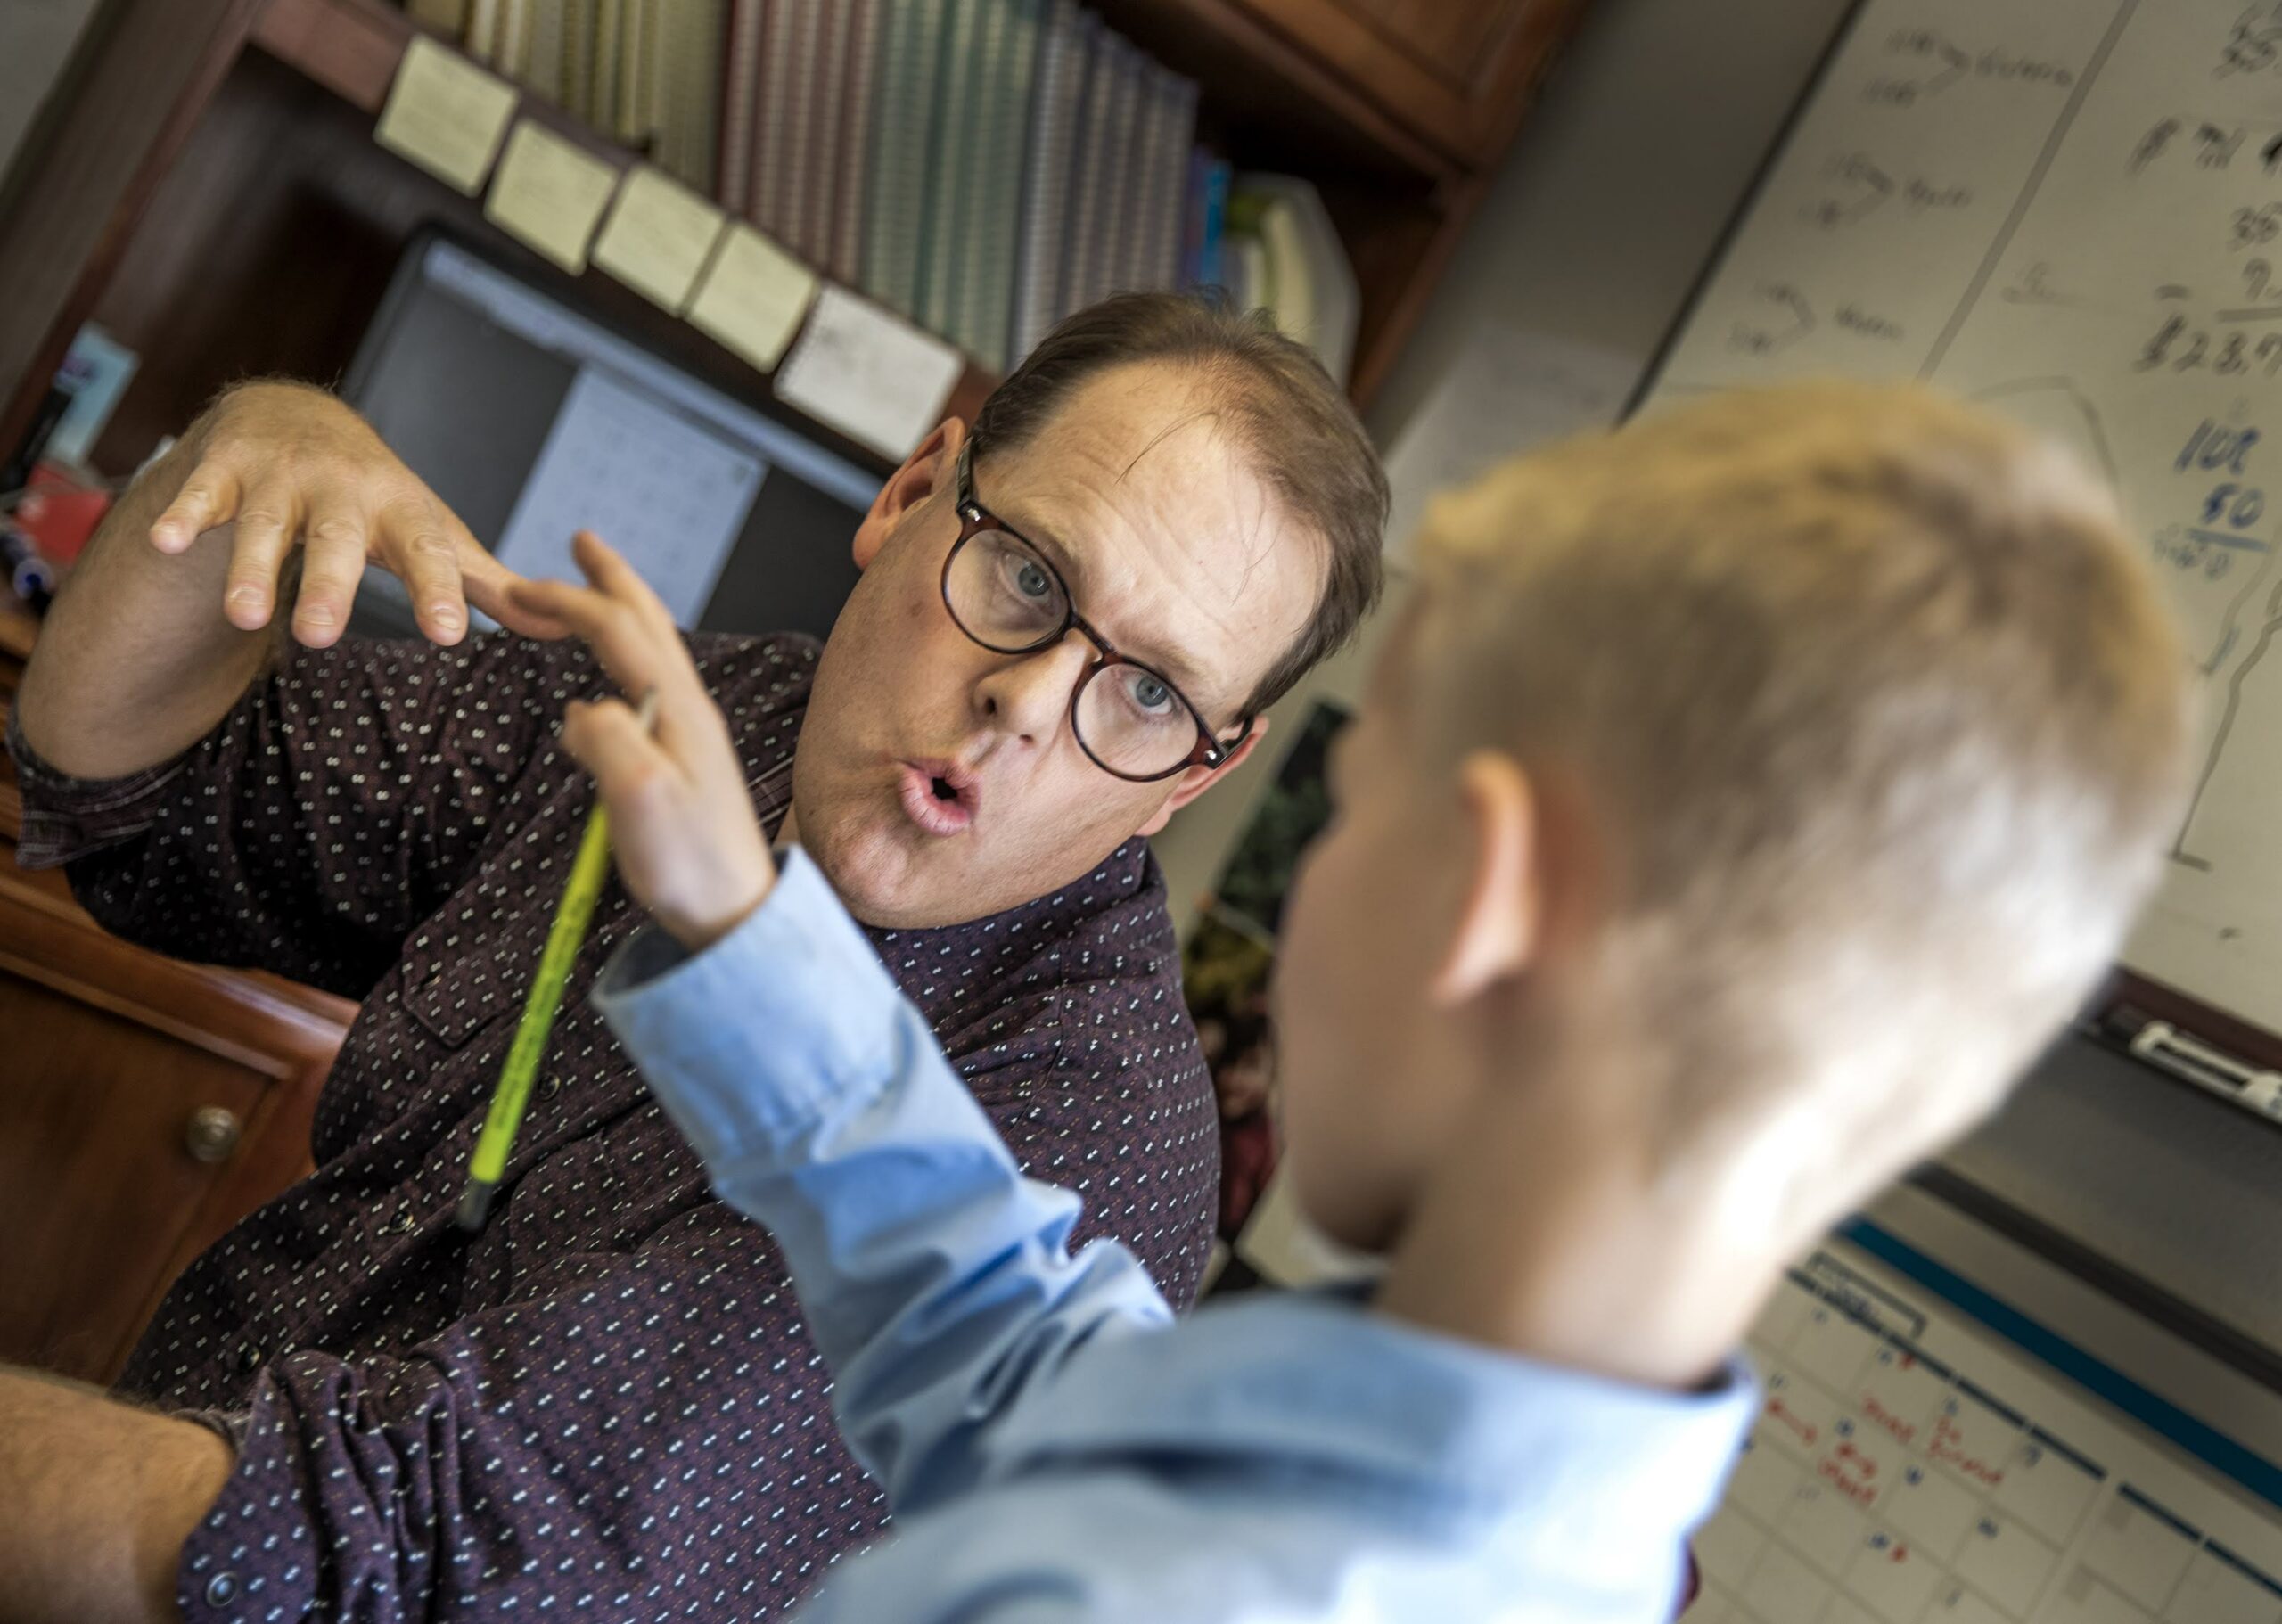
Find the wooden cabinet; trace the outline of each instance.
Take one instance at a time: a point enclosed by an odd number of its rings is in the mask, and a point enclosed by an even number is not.
[[[1527,95],[1579,8],[1528,0],[1241,0],[1244,7],[1314,54],[1453,161],[1475,168],[1492,162],[1511,138],[1527,106]]]
[[[72,902],[60,874],[23,874],[13,863],[20,808],[11,772],[0,802],[0,1358],[106,1384],[115,1378],[167,1285],[201,1249],[307,1169],[308,1128],[317,1093],[355,1006],[266,976],[186,964],[138,949],[108,935]],[[24,627],[12,619],[0,632],[15,647],[0,657],[0,692],[13,693]]]

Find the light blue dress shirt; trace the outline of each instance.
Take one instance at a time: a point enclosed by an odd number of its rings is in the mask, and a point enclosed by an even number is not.
[[[1749,1381],[1734,1369],[1708,1394],[1683,1395],[1630,1387],[1418,1331],[1336,1294],[1256,1295],[1178,1325],[1136,1259],[1112,1243],[1068,1253],[1079,1204],[1067,1191],[1027,1180],[811,862],[795,851],[768,901],[735,931],[694,957],[653,930],[628,943],[598,988],[597,1001],[664,1106],[696,1145],[722,1198],[774,1231],[787,1259],[853,1451],[886,1488],[896,1518],[890,1538],[835,1569],[798,1616],[806,1624],[1043,1624],[1048,1620],[1301,1620],[1669,1624],[1682,1579],[1684,1536],[1711,1511],[1755,1405]]]

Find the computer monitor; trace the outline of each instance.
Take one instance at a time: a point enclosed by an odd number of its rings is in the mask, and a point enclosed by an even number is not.
[[[590,528],[634,562],[686,628],[741,632],[800,631],[825,636],[857,578],[850,543],[884,474],[824,445],[791,422],[733,398],[460,241],[430,230],[408,245],[342,389],[399,456],[511,567],[529,577],[576,578],[570,549],[573,531]],[[385,636],[414,631],[407,595],[393,578],[374,569],[359,595],[358,628]]]

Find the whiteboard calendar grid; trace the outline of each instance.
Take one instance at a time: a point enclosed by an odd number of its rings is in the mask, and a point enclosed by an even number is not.
[[[685,627],[694,625],[711,595],[769,467],[759,455],[709,431],[686,415],[592,365],[577,373],[496,548],[500,561],[526,576],[577,580],[570,540],[579,529],[592,530],[628,558]]]
[[[2082,1394],[2015,1358],[1953,1309],[1876,1273],[1874,1259],[1822,1253],[1793,1275],[1750,1334],[1764,1389],[1763,1407],[1720,1510],[1694,1542],[1705,1586],[1687,1624],[2282,1624],[2282,1511],[2182,1456],[2127,1419],[2087,1410]]]

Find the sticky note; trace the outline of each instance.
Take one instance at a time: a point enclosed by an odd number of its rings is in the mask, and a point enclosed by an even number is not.
[[[494,176],[485,208],[486,217],[571,274],[584,271],[589,242],[618,183],[618,169],[532,120],[524,119],[513,129]]]
[[[735,222],[718,247],[689,308],[687,320],[764,372],[775,370],[819,285],[815,274],[759,232]]]
[[[651,166],[638,165],[628,174],[592,252],[594,263],[669,311],[679,314],[724,223],[722,211]]]
[[[901,460],[937,422],[942,406],[964,369],[964,358],[956,349],[840,287],[826,285],[818,295],[808,324],[776,380],[778,398],[889,457]]]
[[[377,142],[472,197],[478,193],[497,154],[518,99],[513,87],[427,37],[415,34],[407,45],[375,131]]]

